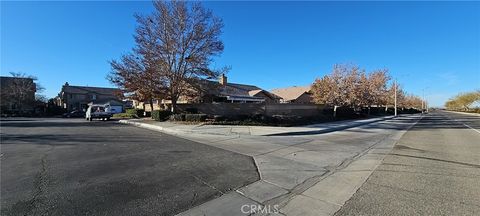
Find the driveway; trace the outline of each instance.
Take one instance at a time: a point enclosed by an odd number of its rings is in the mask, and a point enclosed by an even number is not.
[[[165,134],[110,122],[86,122],[82,119],[18,119],[18,121],[1,119],[1,215],[172,215],[183,211],[258,180],[259,178],[255,165],[251,157]]]

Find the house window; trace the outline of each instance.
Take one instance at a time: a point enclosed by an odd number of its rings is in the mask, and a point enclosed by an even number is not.
[[[95,94],[92,95],[92,100],[96,100],[97,98]]]
[[[72,99],[73,99],[73,94],[69,94],[69,98]]]

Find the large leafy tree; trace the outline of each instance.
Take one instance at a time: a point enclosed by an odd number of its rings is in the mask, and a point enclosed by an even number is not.
[[[154,1],[155,10],[152,14],[144,16],[137,16],[138,25],[135,36],[136,48],[133,49],[131,54],[124,56],[118,61],[112,61],[112,72],[109,77],[110,81],[136,96],[142,98],[154,98],[159,96],[172,101],[172,111],[175,111],[177,101],[182,95],[189,94],[197,87],[203,85],[195,85],[200,79],[217,77],[221,72],[225,72],[226,68],[218,70],[209,69],[213,58],[223,52],[224,46],[220,38],[223,26],[222,20],[215,16],[198,2],[170,1]],[[151,88],[146,91],[142,88]]]

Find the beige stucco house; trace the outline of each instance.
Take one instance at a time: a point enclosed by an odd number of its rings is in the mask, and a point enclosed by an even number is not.
[[[205,92],[197,93],[197,96],[193,97],[185,96],[181,96],[177,102],[177,104],[202,103],[279,103],[281,98],[276,95],[257,86],[237,83],[230,83],[225,75],[223,73],[218,81],[206,80],[199,80],[198,85],[202,86]],[[160,99],[153,100],[153,109],[166,109],[171,104],[171,100]],[[150,111],[150,106],[148,102],[133,101],[134,107]]]
[[[271,90],[272,93],[281,97],[280,103],[287,103],[306,104],[310,104],[314,103],[313,100],[311,92],[310,93],[311,87],[309,86],[291,86],[293,87],[281,88]]]

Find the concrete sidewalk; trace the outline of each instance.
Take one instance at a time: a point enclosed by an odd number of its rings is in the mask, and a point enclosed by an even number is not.
[[[300,127],[221,126],[215,125],[181,125],[163,122],[122,120],[121,123],[131,124],[140,127],[172,134],[194,141],[251,156],[255,160],[261,180],[184,212],[179,215],[301,215],[333,215],[355,192],[369,176],[404,133],[420,119],[422,115],[408,115],[393,119],[389,117],[383,118],[338,122]]]
[[[190,125],[170,122],[160,122],[149,119],[142,119],[120,120],[118,121],[122,123],[132,124],[137,126],[164,132],[177,134],[178,133],[192,133],[201,134],[222,135],[226,136],[235,135],[273,136],[294,135],[303,135],[327,133],[333,131],[346,129],[389,119],[393,119],[393,116],[386,116],[384,117],[372,118],[366,119],[338,121],[304,126],[294,127],[285,127],[263,126],[247,126],[225,125],[194,124]]]
[[[480,116],[480,114],[478,113],[472,113],[464,112],[454,111],[453,111],[446,110],[442,112],[446,112],[460,114],[474,116]]]

